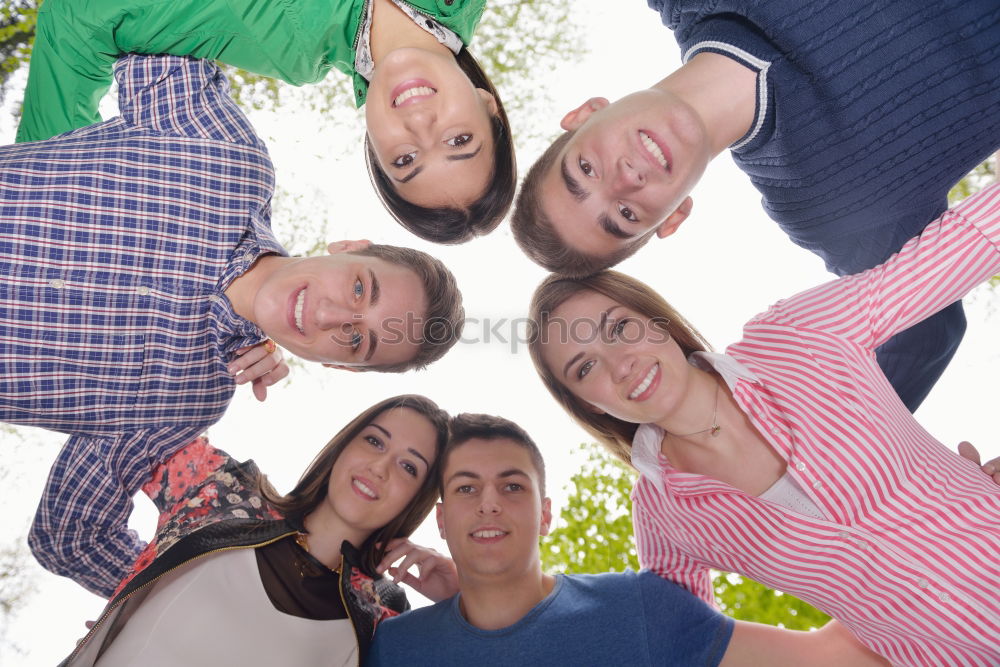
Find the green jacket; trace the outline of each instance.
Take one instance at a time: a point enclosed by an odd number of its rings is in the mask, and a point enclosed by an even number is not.
[[[122,53],[165,53],[213,59],[296,85],[319,82],[333,67],[351,76],[358,106],[364,103],[368,83],[353,69],[360,22],[368,0],[45,0],[40,9],[21,122],[17,133],[17,142],[39,140],[101,121],[97,108],[112,79],[112,64]],[[414,8],[437,19],[468,44],[484,9],[486,0],[405,0]]]

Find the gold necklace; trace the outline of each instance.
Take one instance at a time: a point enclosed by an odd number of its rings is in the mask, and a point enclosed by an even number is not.
[[[721,430],[721,426],[717,423],[717,415],[719,395],[719,382],[717,379],[716,381],[715,404],[712,415],[711,424],[708,428],[685,434],[674,434],[666,432],[676,438],[683,438],[708,432],[710,432],[712,437],[716,437]]]
[[[296,543],[302,550],[311,555],[311,551],[308,543],[307,534],[300,531],[296,533],[295,538],[294,537]],[[313,556],[313,559],[320,563],[328,570],[336,574],[340,574],[343,563],[343,555],[335,568],[331,568],[320,561]],[[305,577],[305,573],[300,569],[300,574]]]

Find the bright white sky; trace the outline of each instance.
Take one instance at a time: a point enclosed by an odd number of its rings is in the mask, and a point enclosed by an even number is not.
[[[510,343],[510,325],[498,327],[507,343],[469,323],[465,339],[480,338],[480,343],[462,343],[427,371],[399,376],[352,374],[302,366],[260,406],[247,391],[239,391],[226,417],[209,431],[212,443],[241,459],[253,458],[279,489],[289,489],[315,453],[347,421],[372,403],[392,395],[412,392],[426,394],[450,412],[486,412],[502,415],[523,425],[543,449],[557,513],[565,494],[563,488],[580,463],[568,451],[588,438],[556,405],[538,380],[523,345]],[[774,301],[828,279],[819,259],[791,243],[761,211],[758,194],[726,155],[713,163],[694,193],[695,212],[674,237],[653,243],[618,268],[654,286],[695,324],[719,350],[739,338],[742,323]],[[506,225],[488,237],[459,247],[437,247],[407,235],[382,209],[367,182],[359,138],[352,133],[318,133],[308,113],[257,114],[251,117],[271,147],[279,184],[304,196],[298,213],[318,215],[328,221],[332,238],[359,238],[420,248],[440,257],[458,276],[469,318],[514,320],[525,316],[530,295],[545,273],[520,254]],[[555,100],[544,120],[555,134],[561,114],[593,95],[616,98],[654,83],[679,65],[678,49],[671,34],[641,0],[610,3],[599,0],[576,0],[573,7],[583,15],[589,56],[551,71],[536,72],[536,83]],[[997,302],[991,291],[981,290],[966,301],[970,328],[959,354],[917,416],[927,429],[950,447],[966,438],[997,455],[995,379],[1000,373],[1000,359],[990,341],[1000,340],[1000,319],[992,315]],[[84,631],[84,621],[98,616],[104,602],[70,582],[31,565],[38,590],[7,629],[6,638],[21,647],[20,653],[0,646],[0,658],[6,666],[54,664],[67,655]],[[6,476],[0,478],[1,534],[10,540],[26,531],[49,466],[65,436],[32,430],[29,443],[4,456]],[[151,503],[142,499],[133,516],[132,526],[148,537],[156,523]],[[444,550],[428,520],[414,538]],[[0,142],[10,143],[14,133],[0,110]],[[518,153],[522,172],[536,159],[535,150]],[[281,237],[283,220],[277,215],[272,224]]]

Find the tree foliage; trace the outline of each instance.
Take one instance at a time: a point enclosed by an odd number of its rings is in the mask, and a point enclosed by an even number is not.
[[[6,0],[0,8],[0,102],[4,99],[9,77],[28,61],[36,23],[38,0]]]
[[[639,570],[639,563],[632,535],[631,506],[630,492],[635,480],[635,473],[624,464],[606,454],[595,444],[581,444],[577,450],[587,457],[585,464],[571,479],[572,486],[554,531],[541,544],[541,555],[544,569],[549,572],[576,573],[620,572],[628,569]]]
[[[541,555],[544,569],[549,572],[574,573],[613,572],[639,568],[633,536],[630,493],[636,478],[635,472],[605,452],[596,444],[581,444],[577,450],[586,458],[584,465],[572,478],[570,491],[556,528],[541,544]],[[754,581],[737,575],[716,573],[713,580],[717,600],[723,612],[737,619],[778,625],[792,629],[808,629],[822,626],[830,617],[792,596],[769,589]]]
[[[997,160],[1000,160],[1000,153],[979,165],[949,191],[948,196],[949,204],[953,205],[978,191],[990,183],[996,180],[997,174]]]

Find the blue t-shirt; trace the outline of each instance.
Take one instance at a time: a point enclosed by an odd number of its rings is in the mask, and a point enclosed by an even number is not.
[[[366,666],[479,664],[500,665],[717,665],[724,655],[732,633],[733,623],[684,589],[645,570],[638,573],[632,572],[589,575],[557,575],[553,591],[514,625],[498,630],[482,630],[469,624],[459,611],[459,596],[387,620],[379,625]]]

